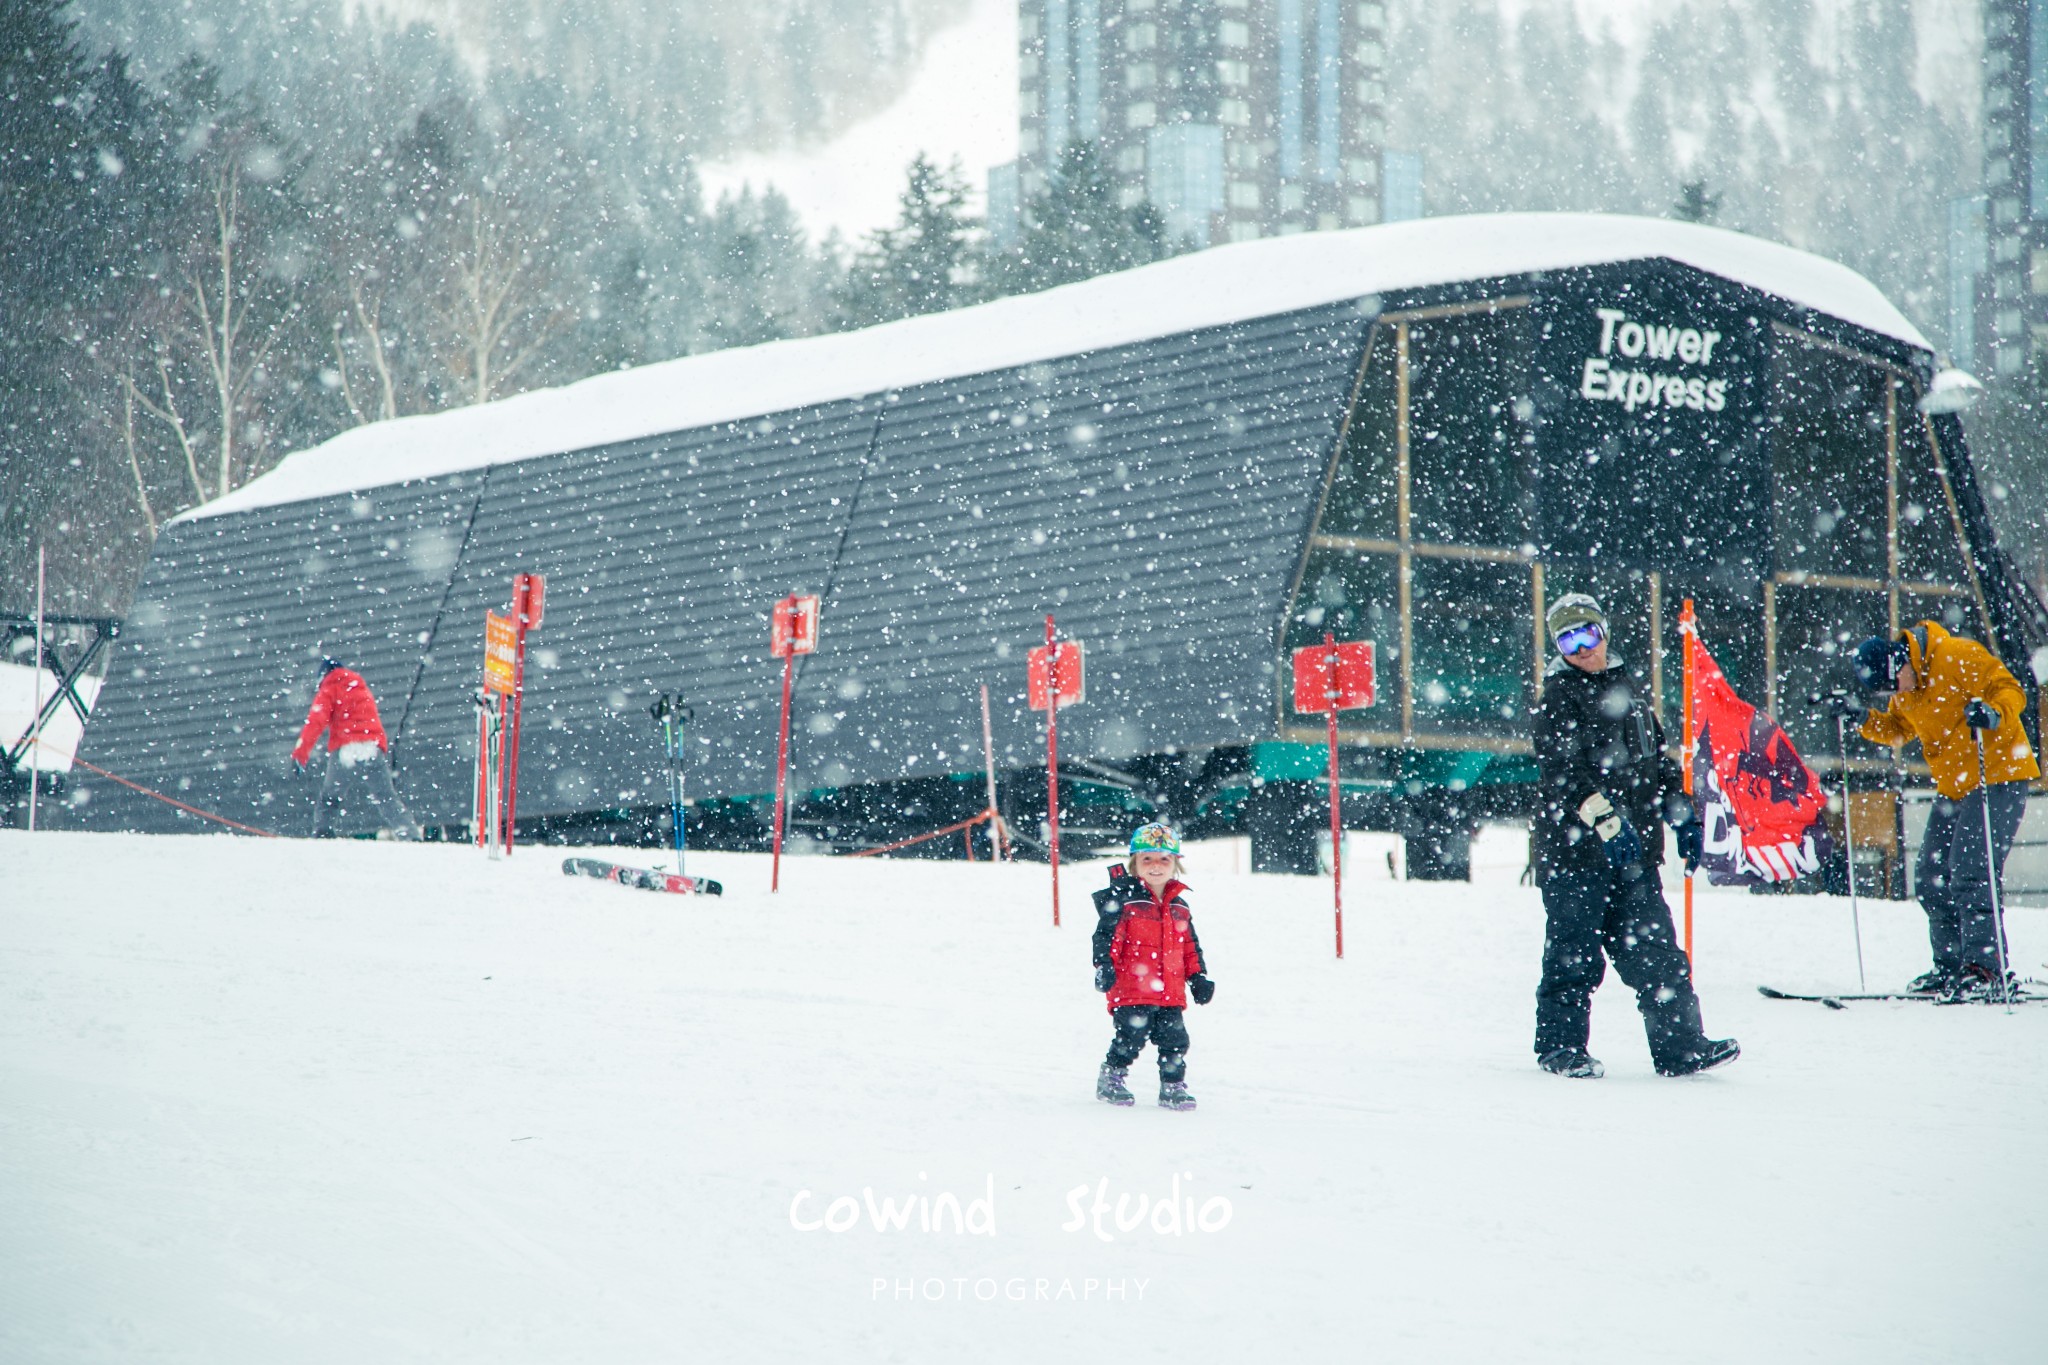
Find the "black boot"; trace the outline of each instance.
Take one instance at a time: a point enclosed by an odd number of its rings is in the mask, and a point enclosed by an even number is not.
[[[1597,1079],[1604,1076],[1604,1065],[1581,1049],[1561,1048],[1544,1054],[1539,1059],[1539,1066],[1547,1072],[1565,1077]]]
[[[1957,974],[1954,970],[1938,965],[1916,978],[1906,986],[1905,993],[1915,995],[1941,995],[1948,991],[1955,981]]]
[[[2020,989],[2017,976],[2008,971],[2002,985],[1996,971],[1973,963],[1963,968],[1939,994],[1936,1003],[1942,1005],[1969,1003],[2000,1003],[2010,998],[2019,998]]]
[[[1196,1108],[1196,1100],[1188,1091],[1184,1081],[1176,1080],[1162,1080],[1159,1098],[1159,1106],[1178,1111],[1188,1111]]]
[[[1099,1069],[1096,1093],[1096,1099],[1121,1107],[1134,1105],[1136,1099],[1126,1086],[1127,1068],[1113,1066],[1106,1062]]]
[[[1739,1045],[1735,1039],[1707,1040],[1697,1052],[1669,1066],[1661,1065],[1657,1067],[1659,1075],[1675,1077],[1697,1074],[1726,1064],[1737,1059],[1740,1054]]]

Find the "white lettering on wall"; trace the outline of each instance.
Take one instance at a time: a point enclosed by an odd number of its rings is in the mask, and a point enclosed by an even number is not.
[[[1627,413],[1658,408],[1719,412],[1726,408],[1727,379],[1640,370],[1617,365],[1611,357],[1678,363],[1687,366],[1708,366],[1722,334],[1711,330],[1640,322],[1619,309],[1595,308],[1601,326],[1598,355],[1585,359],[1579,393],[1583,400],[1619,402]]]

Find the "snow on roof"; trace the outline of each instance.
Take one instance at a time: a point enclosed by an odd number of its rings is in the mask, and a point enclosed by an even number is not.
[[[730,349],[616,372],[487,404],[361,426],[284,459],[276,469],[228,495],[182,515],[181,520],[273,506],[774,413],[1259,318],[1393,290],[1640,259],[1668,258],[1924,349],[1932,345],[1871,282],[1845,266],[1797,249],[1726,230],[1672,221],[1611,215],[1530,213],[1446,217],[1227,245],[1053,289],[851,332]]]

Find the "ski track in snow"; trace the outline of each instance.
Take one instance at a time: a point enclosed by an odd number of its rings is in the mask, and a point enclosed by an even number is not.
[[[508,864],[450,847],[0,832],[8,889],[0,925],[0,1360],[31,1362],[561,1362],[875,1360],[1248,1359],[1283,1348],[1341,1347],[1368,1361],[1943,1361],[2048,1331],[2048,1183],[2041,1176],[2047,1010],[1768,1002],[1753,987],[1853,988],[1847,901],[1701,892],[1696,945],[1709,1031],[1742,1039],[1745,1056],[1727,1071],[1676,1082],[1653,1076],[1629,994],[1612,977],[1596,998],[1593,1050],[1610,1069],[1602,1082],[1565,1082],[1537,1072],[1528,1048],[1542,921],[1536,892],[1516,885],[1518,835],[1485,839],[1474,885],[1348,882],[1347,961],[1331,961],[1328,882],[1234,874],[1225,844],[1196,848],[1190,897],[1219,992],[1190,1016],[1192,1115],[1157,1110],[1151,1052],[1133,1069],[1134,1111],[1089,1098],[1109,1028],[1087,964],[1097,864],[1068,867],[1063,929],[1050,927],[1044,868],[789,859],[775,899],[762,856],[696,854],[692,870],[725,881],[723,900],[660,896],[559,875],[560,850],[522,849]],[[893,1231],[797,1232],[790,1203],[808,1188],[812,1218],[838,1196],[982,1195],[994,1179],[996,1236]],[[1178,1173],[1194,1200],[1230,1199],[1230,1223],[1211,1234],[1065,1232],[1070,1189],[1159,1197]],[[1924,920],[1913,904],[1863,904],[1872,987],[1901,982],[1925,965]],[[2042,975],[2048,911],[2014,911],[2020,968]],[[1006,1285],[1043,1279],[1091,1299],[1011,1302]]]

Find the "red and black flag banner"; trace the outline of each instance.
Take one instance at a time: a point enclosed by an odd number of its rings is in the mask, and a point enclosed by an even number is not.
[[[1702,865],[1715,885],[1782,882],[1818,872],[1832,847],[1825,823],[1827,795],[1780,726],[1769,714],[1741,700],[1693,629],[1685,635],[1696,744],[1690,757],[1692,785],[1704,832]]]

